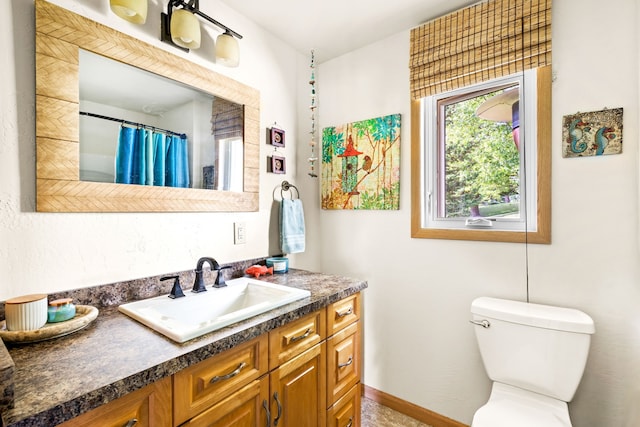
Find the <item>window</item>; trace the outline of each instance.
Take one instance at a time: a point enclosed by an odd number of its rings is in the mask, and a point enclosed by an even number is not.
[[[527,219],[525,206],[528,183],[530,188],[535,184],[535,176],[526,177],[526,173],[535,169],[535,164],[526,164],[520,153],[529,148],[526,158],[532,158],[536,148],[524,142],[536,139],[527,120],[512,119],[515,113],[520,118],[519,99],[535,101],[535,91],[522,83],[522,77],[518,75],[425,98],[422,102],[424,127],[425,131],[421,137],[425,146],[427,171],[425,175],[424,222],[431,228],[492,228],[524,231],[525,227],[535,230],[535,218]],[[535,211],[535,199],[531,198],[530,211]],[[519,95],[524,87],[528,93],[526,98]],[[518,126],[513,128],[514,121]]]
[[[434,132],[425,132],[426,145],[432,149],[428,150],[431,184],[425,189],[432,197],[428,199],[426,208],[431,214],[427,216],[427,221],[446,221],[451,223],[448,227],[491,227],[495,221],[522,222],[520,205],[521,183],[528,182],[520,179],[520,161],[519,144],[515,143],[517,132],[512,138],[512,109],[518,107],[520,84],[504,86],[497,84],[485,88],[473,87],[456,94],[446,94],[431,97],[425,102],[435,114],[426,114],[424,120]],[[482,115],[503,105],[509,106],[508,117],[486,118]],[[523,122],[514,132],[527,128]],[[485,109],[487,104],[497,104]]]
[[[550,243],[550,151],[550,67],[545,67],[423,98],[413,102],[412,125],[412,188],[412,237],[436,238],[544,243]],[[503,98],[502,107],[510,109],[515,103],[519,127],[513,130],[513,120],[504,120],[503,113],[494,114],[499,107],[494,100]]]
[[[412,101],[412,237],[538,243],[550,243],[550,159],[552,19],[552,0],[485,0],[432,20],[410,31],[410,86]],[[477,107],[509,90],[517,93],[520,126],[515,134],[521,147],[515,151],[510,129],[501,123],[510,120],[483,120],[482,110],[475,114]]]

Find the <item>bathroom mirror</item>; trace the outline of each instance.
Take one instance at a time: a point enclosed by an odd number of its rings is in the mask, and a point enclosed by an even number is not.
[[[258,211],[259,182],[259,94],[256,90],[215,72],[42,0],[36,0],[36,136],[37,212],[122,212],[187,211]],[[99,168],[85,166],[92,163],[80,137],[81,120],[106,120],[84,114],[89,101],[80,99],[80,57],[98,56],[101,61],[125,64],[175,82],[181,87],[193,88],[198,94],[197,103],[206,104],[206,113],[194,113],[190,110],[183,115],[191,122],[190,129],[184,130],[178,125],[162,120],[144,124],[165,130],[175,126],[175,133],[195,134],[195,126],[208,136],[210,148],[189,150],[189,163],[193,165],[194,157],[206,157],[213,148],[211,129],[216,104],[234,106],[240,110],[240,124],[236,123],[235,133],[215,142],[215,159],[209,158],[191,168],[189,188],[105,182],[112,179],[100,176]],[[211,174],[214,165],[230,172],[214,184]],[[137,122],[147,121],[158,112],[152,101],[143,106],[150,114]],[[81,132],[91,138],[91,131],[98,126],[90,124]],[[95,114],[122,120],[119,114]],[[108,75],[101,69],[98,77],[107,80]],[[202,115],[204,122],[194,120],[195,115]],[[122,124],[113,122],[117,129]]]
[[[80,180],[85,181],[209,189],[243,192],[243,106],[138,68],[80,49],[79,54],[79,94],[80,100],[79,145]]]

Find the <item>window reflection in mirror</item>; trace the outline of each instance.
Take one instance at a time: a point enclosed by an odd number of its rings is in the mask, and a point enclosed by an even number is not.
[[[243,137],[244,121],[243,106],[165,78],[80,49],[79,85],[80,99],[80,177],[82,181],[127,183],[131,184],[199,188],[242,192],[244,157]]]

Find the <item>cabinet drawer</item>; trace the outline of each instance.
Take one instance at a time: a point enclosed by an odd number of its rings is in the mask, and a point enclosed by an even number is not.
[[[361,296],[360,292],[355,294],[329,305],[327,309],[328,325],[328,332],[329,336],[335,333],[346,326],[360,319],[361,303]]]
[[[273,369],[318,343],[322,341],[326,338],[326,311],[322,309],[274,330],[269,333],[269,345],[270,349],[269,368]]]
[[[361,399],[360,384],[357,384],[350,389],[345,395],[336,402],[334,406],[329,409],[328,416],[328,421],[327,425],[333,427],[359,427],[361,419]]]
[[[329,407],[356,384],[359,382],[361,365],[360,356],[360,328],[361,322],[357,322],[350,325],[327,340],[327,352],[328,356],[327,371],[327,403]]]
[[[242,344],[185,369],[175,374],[173,387],[174,397],[174,425],[178,425],[189,419],[238,390],[250,382],[257,379],[268,371],[268,336],[264,335]]]
[[[135,425],[140,427],[155,426],[171,426],[171,378],[167,377],[147,386],[81,415],[64,423],[60,427],[90,427],[99,425],[105,427],[120,427],[129,425],[135,421]]]
[[[248,385],[241,389],[237,392],[216,404],[204,412],[185,423],[180,426],[182,427],[186,426],[193,427],[217,427],[266,426],[269,401],[269,379],[268,375],[264,375],[261,379],[253,381]]]

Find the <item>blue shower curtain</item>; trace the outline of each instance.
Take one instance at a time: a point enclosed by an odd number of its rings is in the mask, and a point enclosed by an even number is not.
[[[165,141],[165,134],[157,132],[153,134],[153,186],[165,186],[165,160],[166,156]]]
[[[139,128],[136,131],[136,135],[133,153],[132,184],[144,185],[146,178],[146,136],[149,131]]]
[[[189,177],[188,156],[188,145],[186,137],[175,135],[167,138],[167,148],[166,163],[165,186],[188,188],[190,183]]]
[[[118,143],[115,162],[115,182],[129,184],[133,183],[134,163],[134,156],[136,140],[136,133],[137,129],[121,126],[118,139]]]
[[[133,128],[122,126],[119,133],[115,164],[116,173],[115,182],[120,183],[188,188],[190,184],[188,156],[188,142],[185,136],[172,135],[168,136],[159,132],[154,132],[141,128]]]
[[[145,136],[145,166],[146,172],[145,181],[145,185],[153,185],[154,181],[154,136],[153,132],[146,131]]]
[[[130,128],[122,125],[119,134],[117,152],[116,150],[115,183],[140,184],[145,185],[146,175],[146,134],[149,132],[140,128]]]

